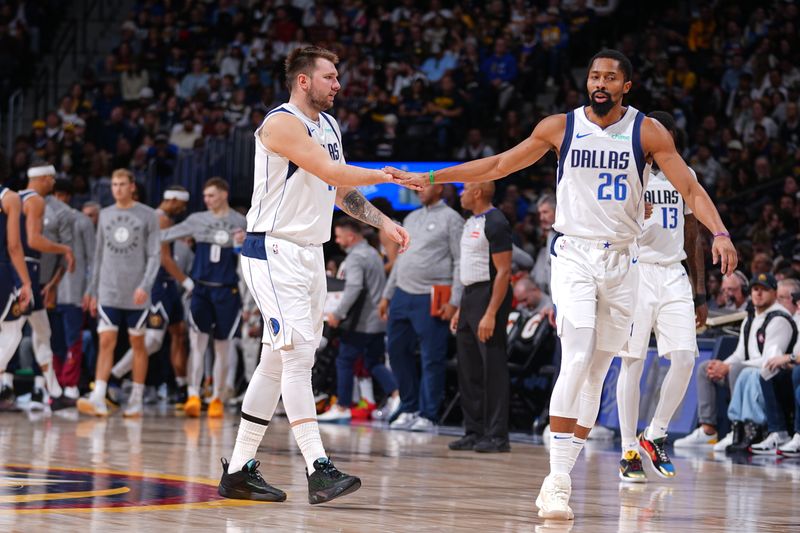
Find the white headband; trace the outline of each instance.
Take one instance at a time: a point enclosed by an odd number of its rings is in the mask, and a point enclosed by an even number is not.
[[[188,191],[174,190],[166,190],[163,195],[163,200],[177,200],[187,202],[190,200],[190,195]]]
[[[52,165],[48,165],[44,166],[38,166],[29,168],[27,172],[27,178],[33,178],[45,176],[55,176],[57,173],[55,167]]]

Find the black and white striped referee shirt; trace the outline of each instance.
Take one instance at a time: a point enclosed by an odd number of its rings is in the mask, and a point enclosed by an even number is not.
[[[497,208],[492,207],[486,212],[471,217],[465,222],[461,240],[461,251],[460,276],[462,284],[466,286],[482,282],[493,281],[496,275],[496,270],[491,258],[492,254],[510,251],[512,250],[512,235],[510,225],[503,213]]]

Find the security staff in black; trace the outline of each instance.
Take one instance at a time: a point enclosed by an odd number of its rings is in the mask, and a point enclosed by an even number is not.
[[[459,310],[451,321],[451,329],[456,333],[458,350],[457,354],[460,400],[465,422],[465,436],[449,444],[451,450],[472,450],[485,453],[510,452],[508,436],[509,376],[507,364],[506,326],[511,307],[512,294],[510,288],[512,245],[511,227],[502,212],[492,206],[491,201],[494,194],[494,182],[466,184],[461,196],[461,206],[474,214],[465,224],[461,240],[460,276],[464,289]]]

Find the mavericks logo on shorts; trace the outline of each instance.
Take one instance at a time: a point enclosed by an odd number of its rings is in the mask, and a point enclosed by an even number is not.
[[[151,313],[148,318],[148,325],[150,329],[158,329],[162,327],[164,323],[164,319],[160,314],[156,313]]]
[[[277,336],[280,330],[280,322],[275,318],[269,318],[269,323],[273,333],[273,335]]]

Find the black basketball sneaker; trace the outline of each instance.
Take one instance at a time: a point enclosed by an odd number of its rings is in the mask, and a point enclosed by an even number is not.
[[[309,504],[318,504],[327,502],[341,496],[349,494],[358,490],[361,486],[361,480],[357,477],[349,475],[339,471],[334,465],[330,458],[319,459],[314,462],[314,472],[310,474],[306,473],[308,481],[309,499]]]
[[[252,459],[245,464],[241,471],[233,473],[228,472],[229,462],[222,457],[223,474],[218,489],[218,493],[225,498],[271,502],[281,502],[287,499],[286,493],[268,484],[261,475],[258,469],[260,462]]]

